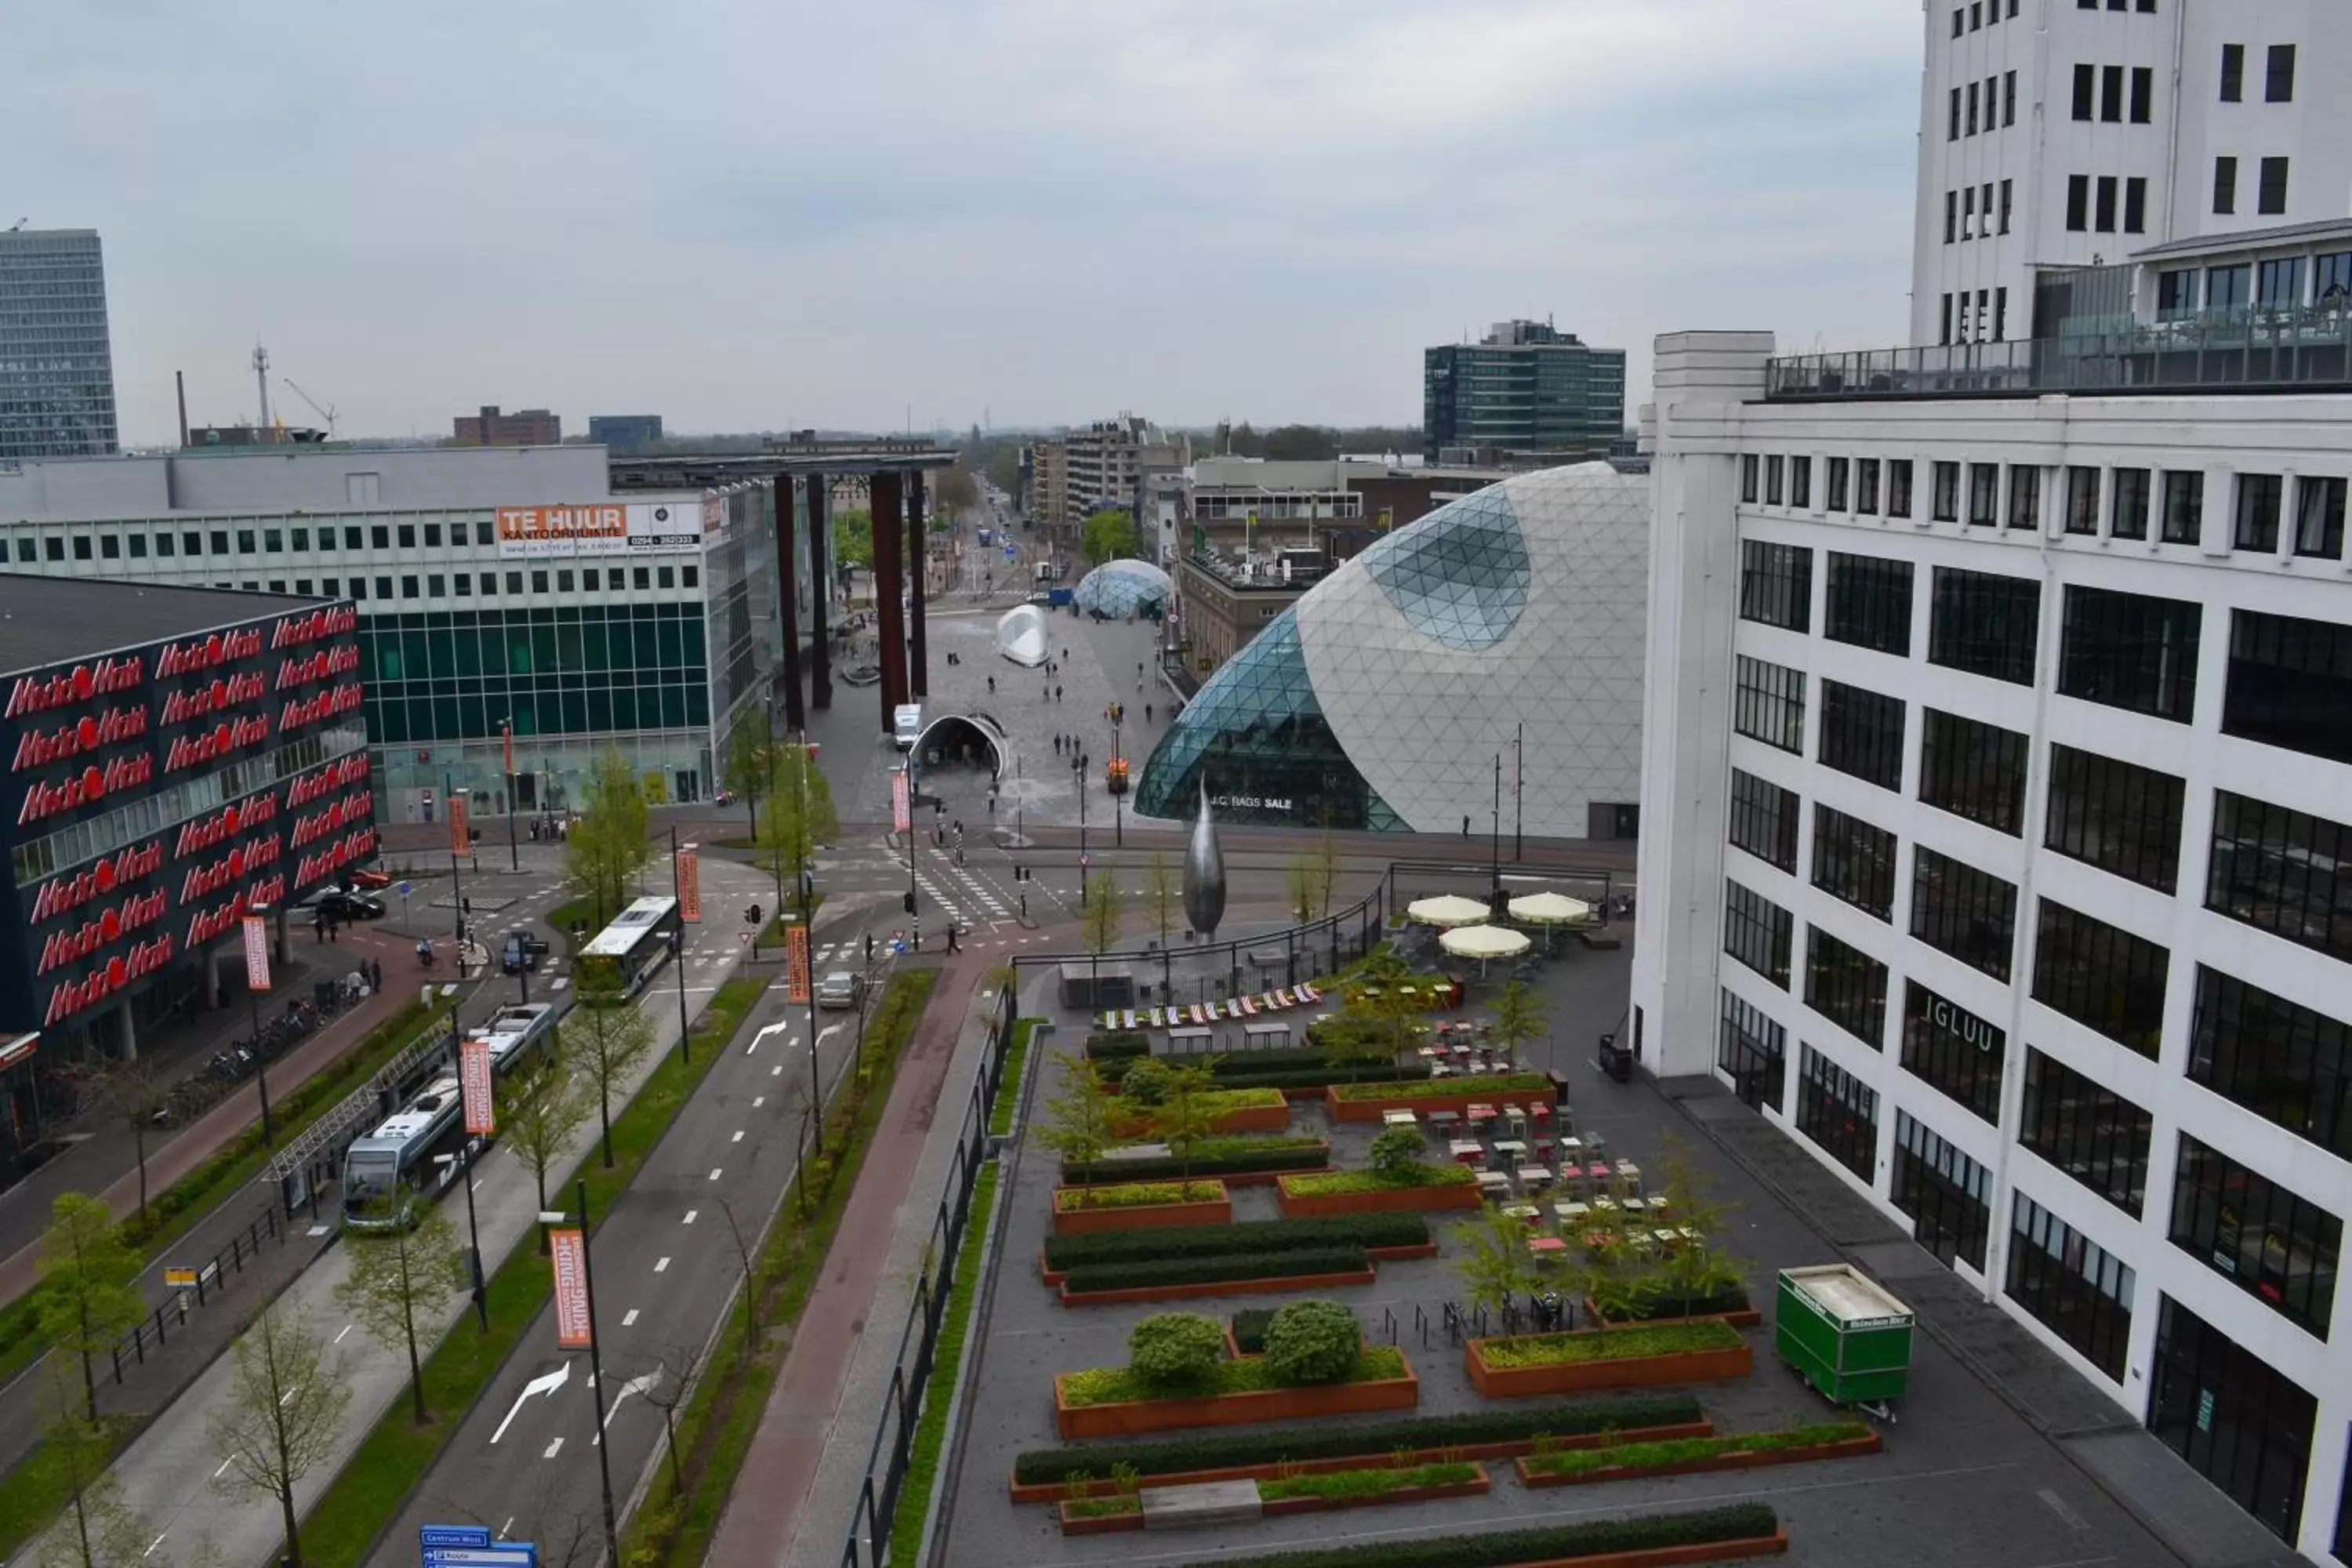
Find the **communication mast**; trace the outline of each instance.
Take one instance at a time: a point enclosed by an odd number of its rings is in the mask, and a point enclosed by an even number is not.
[[[257,342],[252,355],[252,364],[256,374],[259,399],[259,417],[257,429],[264,432],[272,427],[267,378],[269,363],[266,349]]]

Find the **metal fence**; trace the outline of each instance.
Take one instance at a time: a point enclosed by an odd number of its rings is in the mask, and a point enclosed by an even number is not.
[[[211,1295],[225,1292],[230,1274],[241,1274],[247,1262],[258,1255],[264,1239],[284,1245],[291,1226],[279,1223],[275,1207],[265,1209],[244,1231],[233,1235],[229,1243],[196,1269],[193,1289],[195,1307],[205,1306]],[[143,1365],[150,1344],[160,1350],[167,1342],[169,1332],[186,1324],[191,1289],[172,1288],[167,1300],[115,1345],[111,1352],[114,1382],[122,1384],[127,1365]]]
[[[991,1155],[990,1110],[1003,1076],[1018,1010],[1016,986],[1007,985],[1000,991],[981,1069],[964,1110],[951,1166],[927,1242],[909,1313],[900,1336],[890,1383],[844,1547],[844,1568],[877,1568],[886,1561],[894,1513],[912,1456],[915,1435],[946,1314],[978,1175]]]

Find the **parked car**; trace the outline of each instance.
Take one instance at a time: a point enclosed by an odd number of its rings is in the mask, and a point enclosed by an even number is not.
[[[345,890],[382,891],[391,887],[393,879],[387,873],[375,869],[361,869],[345,873],[341,883]]]
[[[329,918],[340,922],[350,922],[382,918],[387,910],[383,901],[371,894],[337,889],[329,889],[319,892],[297,906],[297,912],[309,916],[321,911]]]
[[[866,984],[864,976],[853,971],[837,971],[824,975],[815,985],[815,1000],[819,1007],[828,1009],[853,1009],[862,1005]]]

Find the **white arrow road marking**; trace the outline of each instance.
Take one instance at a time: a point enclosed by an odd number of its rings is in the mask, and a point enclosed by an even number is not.
[[[656,1367],[654,1371],[628,1381],[619,1387],[615,1394],[612,1404],[606,1410],[603,1429],[609,1429],[610,1423],[625,1399],[633,1394],[650,1394],[659,1384],[661,1369]],[[601,1444],[601,1429],[591,1444]]]
[[[524,1404],[530,1398],[542,1394],[551,1394],[564,1385],[570,1375],[571,1364],[568,1359],[553,1372],[530,1381],[517,1398],[493,1435],[491,1444],[497,1444]]]
[[[820,1031],[816,1037],[817,1042],[820,1047],[825,1039],[845,1028],[847,1025],[835,1023]]]
[[[331,1343],[339,1345],[344,1337],[350,1333],[353,1325],[347,1324],[338,1334]]]
[[[551,1443],[543,1454],[543,1459],[553,1459],[557,1455],[565,1440],[562,1436],[557,1436]]]
[[[631,1309],[625,1314],[620,1325],[625,1328],[632,1326],[639,1315],[639,1310]]]
[[[165,1538],[165,1534],[160,1533],[142,1553],[142,1559],[151,1556],[161,1544]]]
[[[699,1210],[688,1209],[684,1215],[682,1223],[688,1225],[694,1224]]]
[[[791,1026],[782,1022],[761,1027],[747,1047],[747,1055],[756,1052],[761,1043],[770,1037],[785,1031]]]

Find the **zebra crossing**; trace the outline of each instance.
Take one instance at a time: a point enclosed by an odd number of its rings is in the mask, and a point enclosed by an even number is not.
[[[914,882],[926,909],[937,909],[957,922],[969,926],[984,920],[992,923],[1014,920],[1013,897],[1004,894],[992,879],[968,867],[955,865],[945,854],[937,855],[937,877],[919,854],[913,870]],[[892,860],[899,871],[908,868],[905,853],[893,849]]]

